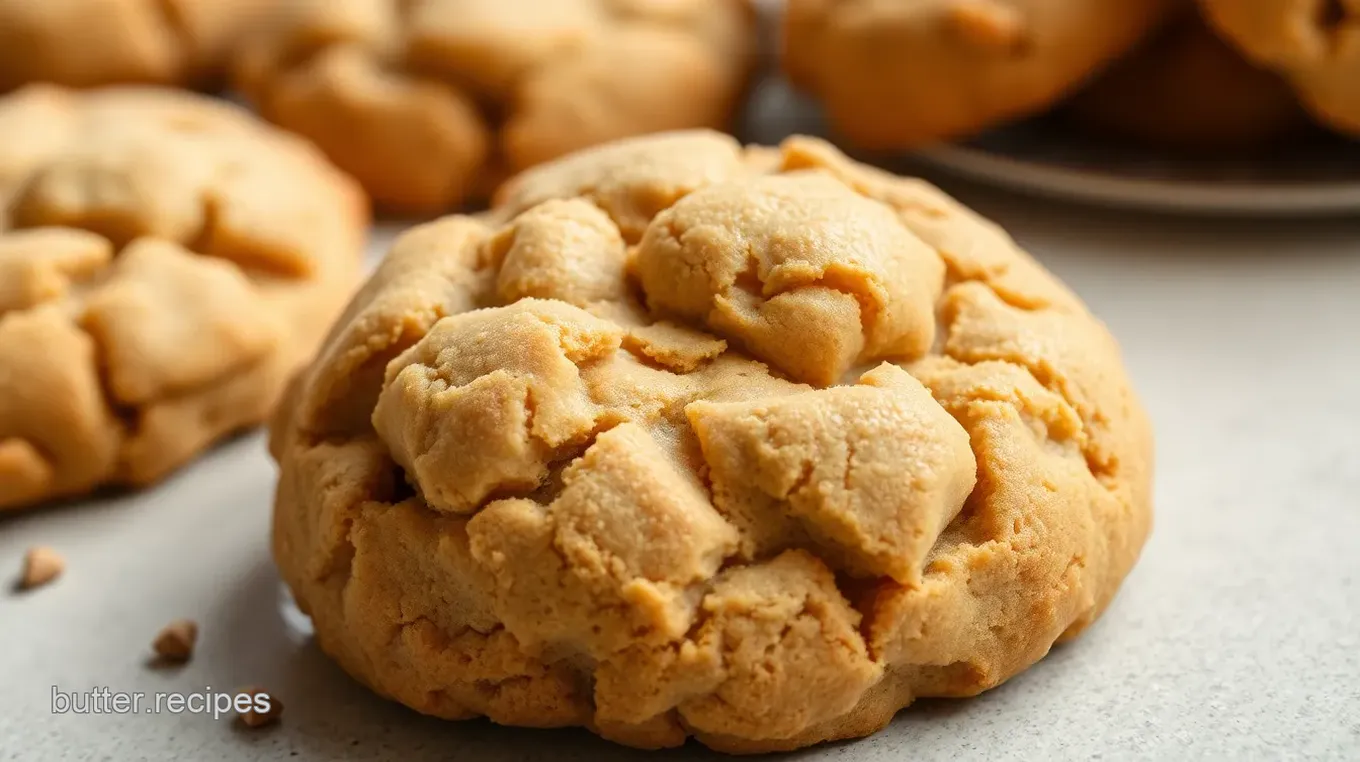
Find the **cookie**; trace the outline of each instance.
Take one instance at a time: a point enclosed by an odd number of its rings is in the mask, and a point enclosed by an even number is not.
[[[838,0],[789,0],[783,31],[783,67],[794,84],[822,102],[833,130],[860,148],[879,150],[902,149],[968,136],[995,125],[1045,110],[1136,44],[1171,12],[1174,0],[915,0],[908,2],[842,2]]]
[[[569,156],[511,179],[488,218],[446,217],[405,233],[352,303],[274,421],[270,445],[281,469],[274,516],[273,555],[325,651],[371,688],[431,716],[537,727],[582,726],[624,745],[653,748],[681,745],[688,735],[724,752],[764,752],[873,733],[918,696],[970,696],[1002,683],[1081,631],[1104,610],[1137,557],[1150,525],[1151,433],[1110,335],[1079,301],[1000,230],[926,184],[857,165],[823,142],[804,138],[749,152],[727,136],[700,131],[630,139]]]
[[[31,83],[44,82],[76,87],[88,87],[123,83],[200,85],[215,83],[225,72],[231,50],[259,23],[276,0],[0,0],[0,93]]]
[[[269,120],[312,139],[341,167],[356,176],[379,205],[403,213],[434,213],[484,195],[509,173],[597,143],[636,134],[695,127],[724,127],[732,121],[752,63],[756,39],[752,9],[742,0],[284,0],[268,31],[242,48],[237,67],[239,87]]]
[[[1162,31],[1138,51],[1113,66],[1066,106],[1067,113],[1078,123],[1092,130],[1156,146],[1205,152],[1240,151],[1264,146],[1299,131],[1309,123],[1289,84],[1274,73],[1253,65],[1206,27],[1196,13]]]
[[[368,214],[358,187],[302,142],[219,102],[181,92],[128,88],[79,92],[35,85],[0,99],[0,510],[83,494],[105,485],[137,487],[155,482],[228,433],[264,420],[292,372],[312,353],[357,281]]]
[[[1212,26],[1253,61],[1276,70],[1288,79],[1311,114],[1329,127],[1360,137],[1360,3],[1355,0],[1199,0],[1200,7]]]

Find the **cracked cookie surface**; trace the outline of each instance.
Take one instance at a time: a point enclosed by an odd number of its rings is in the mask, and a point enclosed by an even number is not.
[[[275,557],[324,650],[371,688],[427,714],[537,727],[582,726],[617,742],[650,749],[680,745],[689,737],[726,752],[773,751],[873,733],[917,697],[973,695],[1007,680],[1083,629],[1104,610],[1137,557],[1150,526],[1151,433],[1108,332],[1071,293],[996,228],[927,184],[856,164],[820,140],[793,137],[777,149],[747,148],[715,132],[683,132],[619,141],[540,166],[509,181],[488,216],[443,218],[405,233],[348,309],[275,418],[270,446],[280,466],[273,539]]]
[[[226,433],[263,421],[289,376],[312,353],[357,280],[368,213],[357,187],[309,147],[233,108],[198,96],[153,89],[114,88],[84,93],[34,85],[0,100],[0,510],[85,493],[104,485],[140,486],[159,480]]]
[[[216,83],[225,72],[231,50],[260,23],[277,0],[0,0],[0,94],[38,81],[72,87],[92,87],[113,84],[159,84],[200,85]]]
[[[743,0],[282,0],[266,31],[242,47],[235,67],[240,88],[267,118],[316,142],[338,165],[358,178],[378,204],[403,212],[436,213],[483,194],[510,173],[597,143],[637,134],[698,127],[723,128],[732,122],[755,54],[754,11]]]
[[[861,148],[880,150],[913,148],[937,141],[968,137],[991,126],[1044,111],[1137,43],[1169,14],[1175,0],[789,0],[782,30],[782,65],[791,82],[822,102],[834,131]]]

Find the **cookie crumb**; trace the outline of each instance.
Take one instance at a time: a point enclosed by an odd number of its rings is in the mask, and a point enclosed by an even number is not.
[[[187,619],[177,619],[166,625],[158,634],[153,642],[153,648],[158,657],[172,662],[186,662],[191,658],[198,634],[198,627],[195,621]]]
[[[20,589],[33,589],[47,584],[53,581],[63,573],[65,566],[64,558],[50,547],[42,546],[35,546],[27,550],[19,583]]]
[[[258,686],[248,686],[237,691],[235,705],[240,723],[249,728],[257,728],[272,724],[278,721],[283,711],[283,703],[266,689]]]

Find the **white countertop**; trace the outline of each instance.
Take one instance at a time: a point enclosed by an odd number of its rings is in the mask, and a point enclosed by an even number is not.
[[[1019,677],[978,699],[920,702],[874,738],[802,752],[809,760],[1258,759],[1360,759],[1360,220],[1325,223],[1200,222],[1108,213],[971,189],[961,196],[1003,224],[1081,294],[1122,340],[1127,364],[1158,429],[1156,527],[1142,558],[1102,622]],[[28,545],[50,544],[67,557],[67,573],[50,587],[27,593],[0,592],[0,760],[135,759],[591,760],[708,759],[701,747],[651,755],[611,746],[582,731],[537,731],[431,720],[369,694],[325,658],[287,616],[266,543],[274,471],[257,433],[225,444],[159,488],[137,495],[85,502],[0,519],[0,574],[16,573]],[[59,715],[51,713],[51,691],[87,691],[96,686],[130,692],[230,690],[254,682],[269,687],[287,704],[282,725],[255,732],[204,715]],[[202,630],[195,660],[178,671],[148,669],[149,643],[160,627],[177,616],[198,619]]]

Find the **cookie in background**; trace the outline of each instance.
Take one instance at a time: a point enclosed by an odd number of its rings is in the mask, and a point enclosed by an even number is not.
[[[1205,26],[1197,14],[1191,13],[1159,32],[1136,51],[1113,66],[1065,105],[1065,112],[1073,121],[1094,132],[1170,149],[1216,154],[1240,152],[1269,145],[1297,134],[1310,124],[1290,85],[1274,73],[1253,65]]]
[[[158,481],[231,432],[257,424],[269,414],[296,367],[310,356],[357,280],[369,219],[359,188],[309,145],[225,103],[182,91],[130,87],[75,91],[43,84],[0,98],[0,510],[28,506],[56,498],[78,496],[104,486],[139,487]]]
[[[75,87],[138,83],[193,86],[212,86],[221,82],[232,50],[251,32],[277,0],[0,0],[0,94],[37,81]]]
[[[235,68],[238,87],[265,117],[310,139],[361,182],[379,206],[395,212],[429,215],[486,195],[508,174],[569,152],[615,138],[670,129],[731,126],[756,55],[755,12],[743,0],[282,0],[264,32],[242,47]]]
[[[792,83],[822,103],[835,134],[855,147],[873,150],[897,150],[968,137],[996,125],[1045,111],[1131,49],[1180,6],[1173,0],[917,0],[913,2],[844,3],[833,0],[789,0],[782,35],[782,64]]]
[[[1315,118],[1332,129],[1354,136],[1360,136],[1360,0],[1199,0],[1199,5],[1210,24],[1248,58],[1281,74],[1292,84],[1302,101]]]

